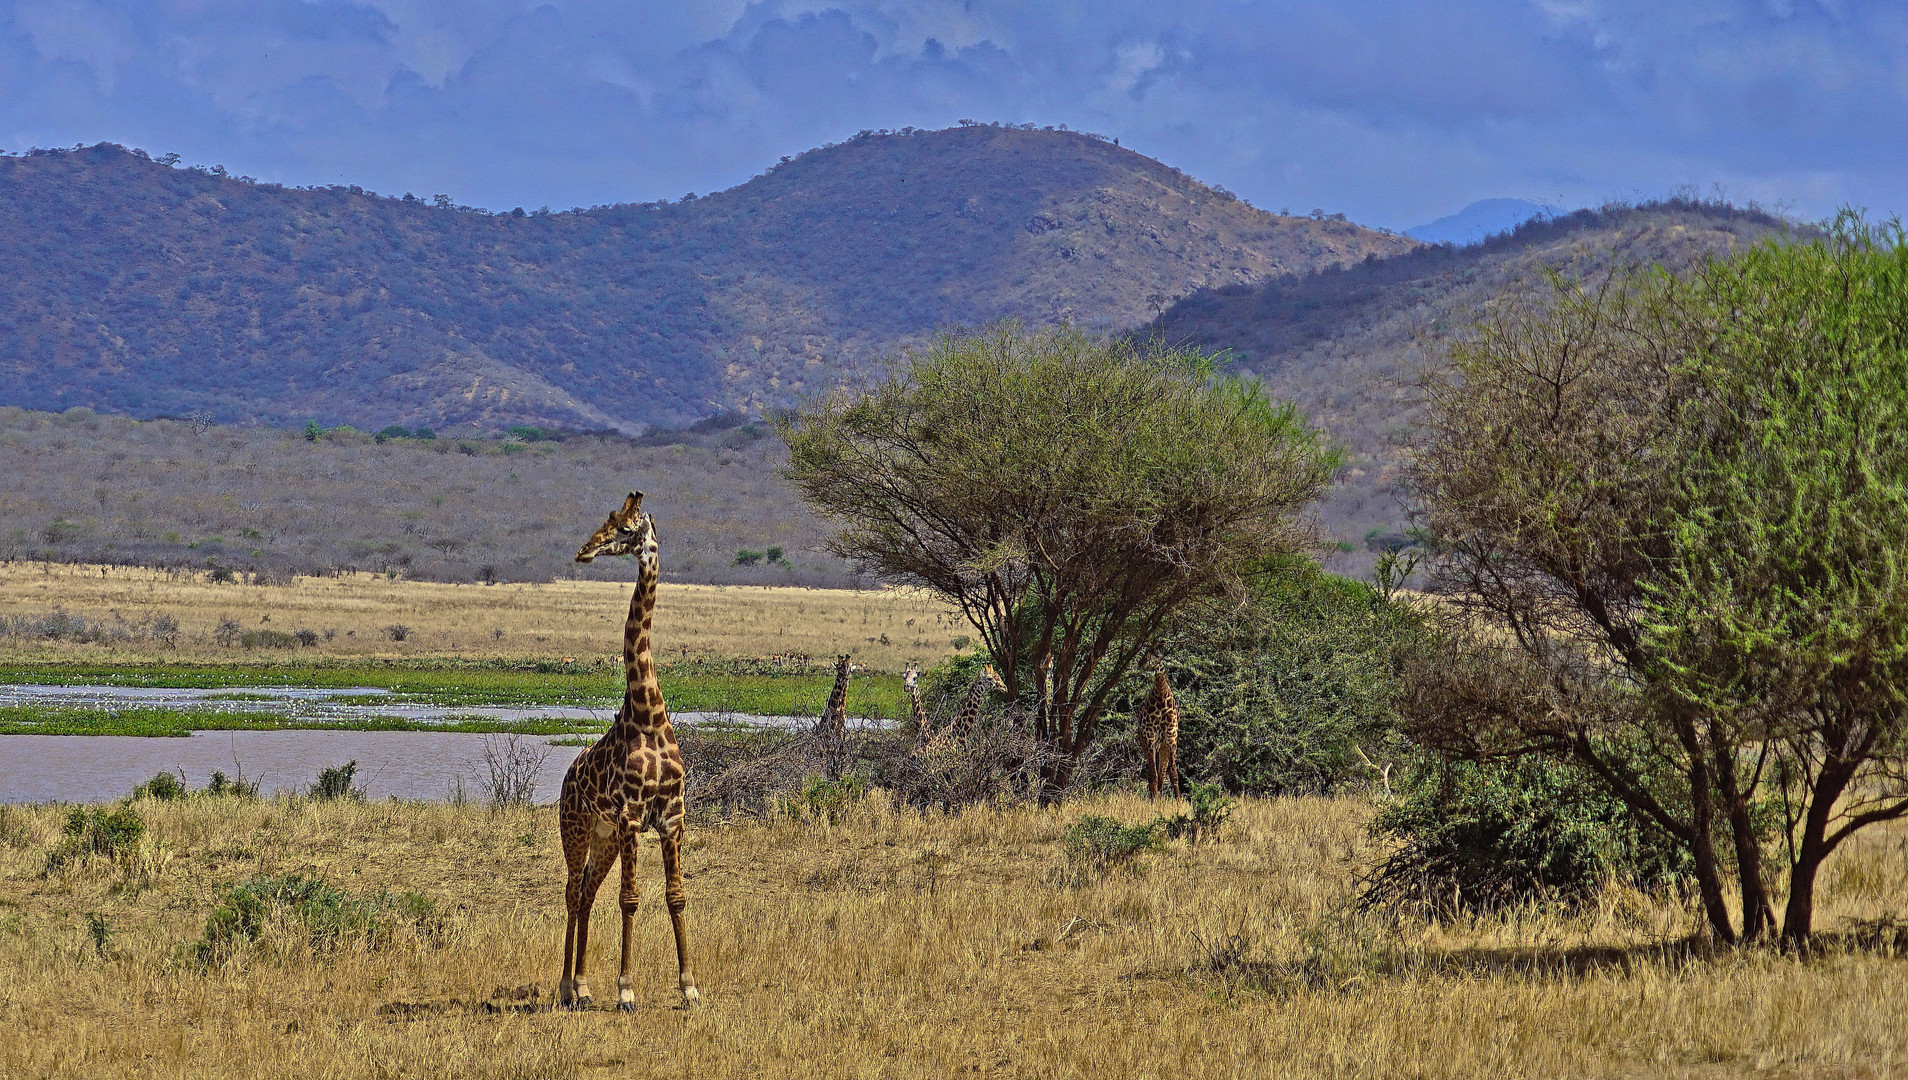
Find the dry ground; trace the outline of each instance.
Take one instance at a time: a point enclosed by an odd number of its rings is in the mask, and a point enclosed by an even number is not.
[[[541,584],[466,585],[394,580],[370,574],[293,578],[291,585],[212,584],[203,573],[176,574],[150,569],[33,563],[0,563],[0,621],[9,616],[41,617],[56,609],[128,631],[129,641],[107,644],[50,643],[19,635],[0,638],[6,656],[23,661],[50,657],[202,660],[312,659],[318,657],[596,657],[616,654],[633,585],[614,581],[563,581]],[[951,652],[953,638],[972,632],[952,609],[917,592],[889,589],[861,591],[758,586],[712,586],[662,583],[654,630],[659,658],[751,656],[801,652],[822,658],[846,651],[874,670],[898,670],[910,659],[930,664]],[[287,652],[218,645],[217,627],[228,618],[246,630],[317,631],[320,644]],[[168,613],[180,623],[176,641],[170,646],[152,636],[150,618]],[[405,641],[393,641],[386,627],[406,626]]]
[[[1356,872],[1379,855],[1363,830],[1371,806],[1355,799],[1246,801],[1220,843],[1147,854],[1138,868],[1080,875],[1068,868],[1058,843],[1067,823],[1088,811],[1144,821],[1153,808],[1125,795],[1038,809],[919,815],[866,803],[835,824],[777,818],[695,828],[686,858],[693,948],[707,1007],[687,1013],[675,1009],[673,958],[653,852],[643,865],[635,1014],[548,1012],[562,923],[552,812],[407,805],[209,800],[135,804],[153,828],[135,856],[41,875],[64,810],[0,807],[0,1074],[9,1077],[1093,1077],[1376,1076],[1381,1077],[1908,1076],[1908,966],[1880,954],[1842,952],[1804,960],[1758,951],[1702,956],[1672,946],[1696,921],[1684,906],[1617,891],[1584,918],[1534,914],[1443,929],[1348,916]],[[313,872],[353,890],[416,889],[452,915],[441,936],[315,955],[280,928],[210,970],[186,954],[223,888],[257,873]],[[1828,868],[1823,923],[1880,915],[1908,895],[1908,828],[1867,833]],[[599,1003],[614,997],[614,904],[598,903],[592,972]],[[1215,975],[1201,959],[1236,941],[1240,962]],[[101,915],[110,939],[99,949],[86,924]]]

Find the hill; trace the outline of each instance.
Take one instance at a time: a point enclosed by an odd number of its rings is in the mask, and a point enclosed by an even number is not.
[[[1394,258],[1255,284],[1203,290],[1178,302],[1137,333],[1231,354],[1236,370],[1261,377],[1271,394],[1294,401],[1350,450],[1350,466],[1320,512],[1329,535],[1353,545],[1361,538],[1373,543],[1404,528],[1403,511],[1392,490],[1401,457],[1395,437],[1408,427],[1412,414],[1411,381],[1422,363],[1435,352],[1437,335],[1461,328],[1492,295],[1545,269],[1586,276],[1621,266],[1660,263],[1675,267],[1789,230],[1790,224],[1757,210],[1679,199],[1636,206],[1613,206],[1531,221],[1472,246],[1430,245]],[[1359,549],[1334,560],[1333,569],[1354,573],[1369,568],[1369,554]]]
[[[387,199],[354,187],[291,189],[167,163],[112,145],[0,158],[0,404],[59,411],[76,406],[145,417],[203,412],[221,423],[473,426],[488,431],[519,423],[583,430],[680,426],[722,410],[758,411],[835,382],[893,349],[942,328],[1007,318],[1125,328],[1196,288],[1246,284],[1411,250],[1416,242],[1341,221],[1270,215],[1155,161],[1088,134],[974,124],[940,131],[873,132],[798,156],[727,192],[670,202],[495,215],[409,195]]]
[[[1491,235],[1512,231],[1519,225],[1535,217],[1553,217],[1561,213],[1560,208],[1519,199],[1497,198],[1473,202],[1456,213],[1404,230],[1405,235],[1429,244],[1452,243],[1460,246],[1478,242]]]

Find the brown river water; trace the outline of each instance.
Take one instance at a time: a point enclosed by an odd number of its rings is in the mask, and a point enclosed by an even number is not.
[[[261,793],[304,792],[322,769],[356,760],[356,784],[372,799],[448,800],[460,778],[467,797],[481,801],[486,736],[465,733],[310,730],[202,731],[187,737],[0,735],[0,803],[97,802],[120,798],[160,771],[182,774],[189,787],[202,788],[215,770],[261,782]],[[582,747],[549,745],[543,737],[523,736],[523,741],[548,751],[539,775],[535,801],[554,800],[565,770]]]
[[[161,770],[182,776],[190,788],[202,788],[216,769],[230,778],[261,781],[261,793],[304,792],[322,769],[356,761],[356,783],[371,799],[448,800],[461,780],[466,797],[481,800],[486,777],[485,741],[505,738],[457,732],[345,730],[198,731],[186,738],[110,736],[0,735],[0,803],[95,802],[120,798]],[[542,718],[611,719],[611,710],[365,703],[385,692],[369,688],[265,688],[193,689],[86,686],[0,685],[0,705],[93,708],[185,708],[264,712],[331,723],[399,717],[424,723],[463,718],[506,720]],[[550,745],[548,736],[521,736],[522,741],[547,752],[540,773],[534,801],[547,802],[555,799],[564,772],[581,747]],[[671,717],[680,728],[716,721],[787,728],[811,725],[814,718],[682,712]]]

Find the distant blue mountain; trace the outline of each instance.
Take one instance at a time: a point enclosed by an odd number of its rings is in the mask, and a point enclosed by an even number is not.
[[[1457,213],[1405,230],[1407,236],[1429,243],[1451,243],[1461,246],[1478,242],[1491,235],[1508,231],[1533,217],[1555,215],[1562,212],[1560,208],[1513,198],[1497,198],[1474,202]]]

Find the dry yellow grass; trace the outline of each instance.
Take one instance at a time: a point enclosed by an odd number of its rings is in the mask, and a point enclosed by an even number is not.
[[[1245,801],[1221,843],[1149,854],[1140,870],[1071,875],[1057,844],[1067,823],[1088,811],[1142,821],[1154,808],[1119,797],[1038,809],[919,815],[865,805],[838,824],[757,819],[693,830],[687,858],[690,926],[706,1008],[677,1012],[672,953],[653,852],[644,863],[635,1013],[529,1011],[507,991],[534,985],[548,1002],[561,935],[560,867],[548,808],[497,813],[446,806],[210,802],[137,804],[158,838],[133,858],[39,876],[62,819],[56,808],[0,808],[0,1076],[38,1077],[1218,1077],[1893,1076],[1908,1073],[1908,981],[1902,960],[1853,953],[1802,960],[1756,951],[1680,960],[1650,952],[1696,925],[1683,907],[1618,892],[1584,918],[1529,915],[1437,930],[1346,916],[1356,871],[1378,855],[1362,829],[1370,806],[1354,800]],[[353,890],[418,889],[453,915],[443,940],[316,956],[272,936],[212,971],[181,957],[224,887],[256,873],[312,872]],[[1898,906],[1908,888],[1908,828],[1866,833],[1827,873],[1824,925]],[[1203,943],[1248,940],[1262,987],[1195,971]],[[600,1003],[614,998],[614,906],[598,902],[592,974]],[[1577,946],[1609,946],[1611,962],[1569,974],[1556,961]],[[85,928],[89,912],[103,915],[113,934],[102,957]]]
[[[212,584],[205,576],[132,568],[14,563],[0,566],[0,616],[40,616],[57,609],[115,626],[167,612],[181,623],[176,645],[169,648],[144,636],[122,644],[47,644],[0,638],[9,657],[28,660],[54,656],[208,660],[333,657],[426,657],[611,656],[619,649],[631,588],[629,583],[582,581],[484,586],[391,580],[371,574],[297,578],[289,585]],[[897,670],[910,659],[932,663],[952,651],[951,638],[971,631],[953,610],[919,592],[890,589],[859,591],[774,587],[664,584],[660,586],[655,633],[660,658],[758,656],[798,652],[823,657],[847,651],[875,670]],[[317,646],[284,652],[221,647],[213,635],[227,618],[248,630],[313,630],[324,636]],[[384,629],[395,624],[410,629],[404,642],[393,641]]]

